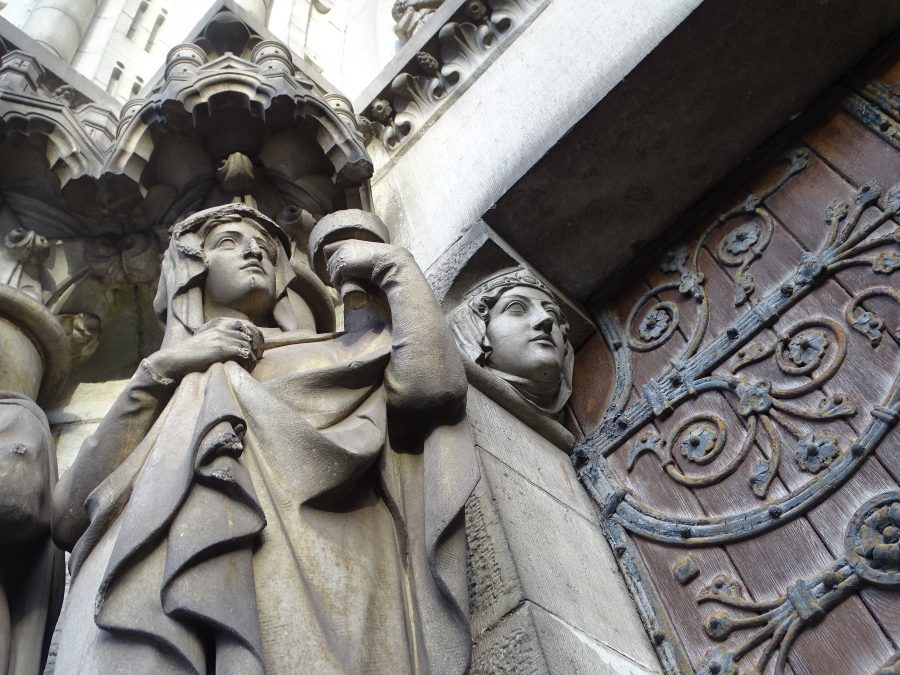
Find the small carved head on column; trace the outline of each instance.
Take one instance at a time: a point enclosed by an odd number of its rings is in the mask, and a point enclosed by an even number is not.
[[[518,267],[500,273],[484,280],[466,294],[462,303],[450,313],[448,319],[460,349],[467,358],[487,373],[503,381],[540,413],[557,418],[571,393],[574,352],[568,338],[568,323],[554,294],[531,271]]]

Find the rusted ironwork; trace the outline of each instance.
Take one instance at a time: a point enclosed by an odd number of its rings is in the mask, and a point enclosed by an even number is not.
[[[774,659],[774,675],[782,675],[795,640],[809,626],[819,622],[835,607],[869,585],[891,588],[900,586],[900,491],[892,491],[873,498],[861,506],[851,519],[845,535],[844,556],[811,580],[798,580],[775,600],[758,602],[747,598],[740,583],[722,574],[698,593],[697,603],[716,603],[742,612],[715,610],[705,621],[704,630],[712,640],[723,641],[733,634],[754,630],[740,644],[730,650],[713,649],[708,652],[704,664],[697,673],[726,675],[737,673],[737,664],[759,645],[766,645],[749,672],[765,673],[768,663]]]
[[[785,327],[776,324],[783,315],[839,271],[864,266],[883,279],[900,269],[900,229],[895,226],[900,207],[900,183],[886,190],[874,179],[858,187],[851,200],[835,199],[823,209],[824,238],[819,246],[802,254],[792,270],[761,297],[752,268],[770,246],[778,223],[766,201],[806,167],[809,154],[803,149],[786,155],[787,166],[775,183],[714,220],[690,245],[678,245],[663,256],[658,267],[666,276],[633,304],[622,326],[609,310],[597,316],[598,326],[611,351],[616,375],[615,387],[602,420],[576,449],[572,457],[580,478],[602,514],[602,524],[651,636],[661,628],[660,645],[674,644],[663,664],[668,672],[692,672],[686,660],[670,658],[681,650],[633,541],[635,537],[684,548],[728,544],[773,531],[807,513],[844,485],[870,458],[900,418],[900,373],[876,406],[865,401],[870,422],[851,439],[822,428],[820,423],[854,417],[864,403],[835,389],[830,383],[847,363],[848,342],[854,331],[866,336],[875,350],[886,340],[900,342],[900,327],[887,324],[887,315],[873,300],[900,303],[900,292],[889,282],[854,291],[841,316],[808,315]],[[799,581],[772,602],[755,602],[740,595],[737,581],[723,578],[704,590],[700,603],[718,602],[744,613],[739,617],[720,610],[706,627],[712,640],[747,630],[749,637],[732,650],[712,650],[700,672],[736,673],[741,659],[755,653],[751,672],[782,671],[795,638],[821,616],[871,582],[887,588],[891,583],[866,579],[866,562],[857,560],[896,540],[894,529],[864,530],[860,514],[853,519],[861,542],[884,536],[886,542],[851,546],[849,529],[846,556],[813,580]],[[754,446],[768,449],[746,472],[747,487],[760,501],[758,506],[723,515],[687,516],[652,507],[614,475],[607,458],[615,452],[626,451],[625,470],[630,472],[646,453],[656,458],[665,478],[690,489],[715,486],[750,461]],[[742,310],[734,321],[710,336],[711,297],[700,253],[724,268],[733,268],[734,305]],[[900,150],[900,94],[875,88],[850,97],[844,104],[886,121],[878,134]],[[679,331],[686,343],[658,376],[634,383],[632,358],[662,348]],[[701,408],[672,425],[655,423],[708,393],[726,401],[740,425],[727,425],[719,410]],[[808,475],[809,480],[787,491],[770,494],[770,488],[789,461],[792,480]],[[784,377],[773,383],[757,378],[749,366],[770,361]],[[671,569],[677,581],[695,579],[694,567],[682,557]],[[900,515],[900,505],[890,504],[888,515]]]
[[[814,284],[834,268],[875,247],[895,241],[895,232],[869,237],[900,210],[900,183],[886,192],[873,180],[858,188],[853,207],[837,199],[826,210],[827,239],[816,252],[804,254],[794,273],[705,347],[672,367],[663,377],[645,384],[643,396],[628,409],[616,413],[617,424],[602,423],[576,450],[576,460],[583,481],[592,484],[601,504],[620,487],[614,484],[605,487],[596,466],[652,420],[707,391],[721,391],[737,396],[737,412],[748,420],[745,438],[739,451],[725,467],[703,477],[687,476],[668,450],[679,434],[657,441],[646,433],[630,453],[630,466],[644,451],[654,452],[670,477],[682,484],[694,487],[710,486],[730,475],[745,459],[761,425],[766,432],[772,452],[767,462],[753,467],[749,486],[758,497],[764,497],[778,470],[782,450],[775,424],[785,428],[805,449],[817,444],[825,451],[825,444],[790,419],[836,419],[853,415],[856,407],[841,396],[824,396],[814,410],[787,401],[818,389],[839,370],[846,353],[845,329],[828,317],[812,317],[793,325],[770,349],[747,343],[814,288]],[[628,530],[656,540],[698,544],[740,539],[767,530],[798,516],[851,476],[889,430],[886,421],[876,418],[852,445],[855,450],[804,464],[816,477],[813,481],[769,506],[742,514],[696,520],[662,515],[641,505],[633,496],[622,501],[615,514]],[[814,375],[795,388],[772,387],[768,382],[747,380],[735,374],[741,367],[774,355],[781,370],[790,375]],[[876,346],[884,330],[882,321],[869,312],[855,312],[862,300],[877,295],[900,299],[895,288],[877,287],[864,292],[849,302],[845,316],[852,327],[868,335]],[[712,372],[715,368],[746,346],[744,356],[730,374]],[[624,341],[616,335],[615,321],[609,316],[604,322],[604,333],[613,345]],[[862,211],[882,201],[881,214],[861,225]],[[708,319],[698,319],[689,347],[703,338]],[[667,256],[665,265],[675,270],[684,269],[683,254]],[[896,382],[881,409],[897,410],[897,388]],[[834,353],[823,368],[823,357],[830,348]],[[709,300],[700,305],[708,316]],[[648,296],[643,296],[636,305],[643,304]],[[794,159],[792,168],[803,163]]]

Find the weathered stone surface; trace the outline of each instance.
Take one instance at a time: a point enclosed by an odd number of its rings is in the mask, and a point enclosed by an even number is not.
[[[74,384],[64,403],[47,409],[47,415],[51,426],[73,423],[81,423],[101,420],[129,380],[107,380],[100,382],[79,382]]]
[[[475,671],[521,672],[595,672],[608,666],[615,672],[620,658],[637,672],[658,671],[658,664],[611,551],[599,529],[596,512],[580,485],[566,453],[475,388],[470,386],[467,408],[482,467],[482,479],[466,506],[467,539],[469,544],[470,592]],[[537,605],[557,618],[543,622],[548,635],[561,634],[566,639],[539,641],[533,619],[521,607],[523,602]]]
[[[525,599],[508,541],[487,481],[481,480],[466,504],[466,536],[468,548],[467,574],[469,585],[469,598],[471,618],[471,631],[475,642],[479,641],[482,634],[494,625],[506,614]]]
[[[375,210],[392,224],[394,240],[410,249],[425,269],[472,223],[489,212],[491,206],[555,144],[561,136],[634,68],[655,46],[697,6],[696,0],[586,3],[579,0],[553,0],[520,36],[475,79],[465,93],[435,119],[429,121],[428,131],[400,156],[384,157],[370,144],[377,169],[372,185]],[[557,233],[557,222],[545,221],[542,232]],[[548,67],[547,53],[553,54],[552,62],[565,67]],[[356,108],[362,110],[368,102],[356,99]],[[530,251],[523,256],[532,263]]]
[[[610,647],[606,644],[595,639],[534,604],[530,609],[541,645],[544,649],[549,672],[554,673],[577,673],[607,675],[648,675],[661,672],[657,666],[636,661],[630,657],[634,651],[622,652]]]
[[[187,672],[232,668],[239,673],[292,672],[300,663],[314,671],[464,672],[470,654],[462,508],[477,483],[478,470],[468,425],[459,418],[466,388],[462,365],[436,300],[409,254],[393,245],[362,239],[360,226],[347,233],[330,225],[378,219],[355,211],[330,215],[311,236],[332,239],[308,246],[322,277],[337,287],[351,279],[365,285],[368,299],[346,333],[321,332],[304,298],[304,284],[322,284],[318,277],[300,278],[290,260],[290,240],[274,221],[242,202],[204,210],[175,225],[154,307],[167,324],[162,346],[142,362],[54,492],[54,537],[70,549],[73,580],[56,663],[56,673],[136,669]],[[408,637],[411,620],[418,639]]]
[[[84,442],[88,438],[96,431],[100,422],[99,418],[92,421],[87,421],[80,423],[75,423],[54,425],[52,429],[55,437],[58,467],[61,475],[71,466]]]
[[[4,354],[0,362],[0,389],[18,391],[23,393],[32,398],[37,398],[43,372],[42,356],[32,341],[22,329],[12,322],[0,316],[0,353]]]
[[[476,444],[479,448],[515,470],[531,483],[549,494],[566,506],[589,519],[594,517],[594,507],[578,481],[567,454],[477,389],[471,387],[467,399],[467,408]]]
[[[648,667],[653,667],[656,659],[609,546],[599,530],[596,518],[588,519],[563,505],[551,495],[529,483],[512,468],[483,453],[484,478],[488,483],[506,536],[525,597],[594,639]]]
[[[69,372],[70,365],[69,342],[58,320],[41,303],[18,290],[0,283],[0,347],[4,356],[0,363],[0,389],[18,392],[30,398],[46,402],[56,397]]]
[[[63,555],[50,541],[50,496],[57,477],[56,459],[52,436],[43,411],[27,396],[16,392],[0,390],[0,672],[14,674],[40,672],[62,599]]]
[[[853,0],[835,0],[821,3],[745,0],[727,3],[703,2],[659,43],[601,92],[596,83],[622,63],[608,52],[617,41],[599,34],[597,20],[578,21],[577,13],[597,10],[591,3],[567,10],[573,12],[549,49],[572,73],[596,58],[601,59],[584,90],[598,97],[583,110],[584,117],[569,130],[550,122],[549,126],[567,134],[532,166],[527,167],[515,184],[497,191],[496,208],[484,215],[486,221],[534,266],[564,291],[582,302],[608,282],[646,245],[731,172],[739,168],[760,145],[805,109],[823,90],[900,25],[900,5],[890,0],[867,3],[864,10]],[[580,103],[578,95],[563,95],[559,88],[568,81],[569,73],[560,73],[553,97],[562,115]],[[649,46],[637,33],[641,18],[621,30],[634,50]],[[638,14],[648,3],[603,3],[607,13],[620,4],[628,4]],[[669,12],[679,3],[650,3]],[[549,10],[562,10],[567,3],[554,2]]]
[[[647,675],[660,672],[657,668],[645,666],[595,640],[533,603],[525,602],[484,636],[474,647],[472,674],[516,673],[541,674],[545,673],[607,675]]]
[[[539,642],[530,611],[530,604],[526,604],[503,618],[501,622],[477,640],[473,649],[473,658],[472,671],[473,675],[485,675],[497,673],[521,673],[531,675],[536,675],[549,672],[542,647]]]

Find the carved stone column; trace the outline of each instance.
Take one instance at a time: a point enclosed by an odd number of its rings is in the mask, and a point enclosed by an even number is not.
[[[40,0],[32,10],[23,28],[24,32],[43,44],[68,63],[72,60],[97,10],[98,0]]]

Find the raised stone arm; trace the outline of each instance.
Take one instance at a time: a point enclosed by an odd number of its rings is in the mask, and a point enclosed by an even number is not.
[[[350,240],[327,247],[329,273],[335,286],[339,286],[342,280],[350,278],[367,278],[384,293],[390,308],[392,331],[392,357],[385,374],[385,385],[389,404],[393,409],[412,412],[423,411],[453,413],[459,410],[465,399],[467,384],[461,358],[435,298],[427,281],[410,253],[400,246],[366,241]]]

